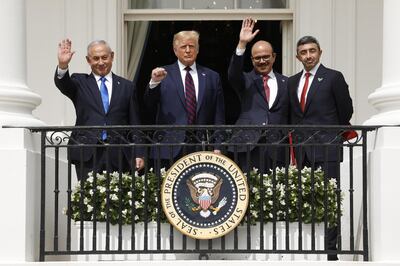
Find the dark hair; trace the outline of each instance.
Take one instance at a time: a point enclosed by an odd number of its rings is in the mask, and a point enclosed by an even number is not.
[[[297,43],[297,48],[302,45],[311,43],[315,43],[320,51],[320,45],[318,41],[315,37],[311,36],[305,36],[301,38],[300,38]]]

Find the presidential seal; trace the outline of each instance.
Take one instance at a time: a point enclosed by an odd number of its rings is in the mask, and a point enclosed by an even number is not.
[[[248,204],[249,196],[248,186],[245,177],[239,167],[231,160],[227,157],[210,152],[196,152],[183,157],[172,165],[167,173],[162,186],[161,196],[163,209],[170,223],[178,230],[184,234],[196,239],[210,239],[220,237],[227,234],[237,226],[245,215]]]

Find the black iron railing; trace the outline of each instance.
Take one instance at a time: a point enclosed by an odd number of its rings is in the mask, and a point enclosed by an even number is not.
[[[376,127],[352,126],[344,127],[332,126],[113,126],[109,127],[34,127],[29,130],[41,133],[41,203],[40,226],[40,260],[44,261],[46,256],[55,255],[146,254],[196,254],[201,258],[215,258],[216,254],[286,254],[349,255],[362,256],[362,260],[368,260],[367,185],[367,131],[375,131]],[[245,219],[231,234],[212,240],[192,240],[167,224],[161,205],[160,189],[166,169],[182,156],[195,151],[212,151],[217,150],[229,157],[246,172],[250,195],[250,202]],[[329,231],[336,230],[337,250],[329,248]],[[145,167],[137,173],[135,166],[135,157],[144,158]],[[357,130],[358,137],[346,141],[343,136],[350,130]]]

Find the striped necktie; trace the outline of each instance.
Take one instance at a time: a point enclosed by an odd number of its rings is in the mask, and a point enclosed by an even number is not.
[[[194,124],[196,119],[196,94],[193,79],[190,73],[191,67],[187,67],[184,69],[188,72],[186,72],[185,81],[185,91],[186,107],[188,120],[187,120],[189,125]]]

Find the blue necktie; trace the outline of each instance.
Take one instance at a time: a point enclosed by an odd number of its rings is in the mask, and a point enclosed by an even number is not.
[[[105,111],[106,115],[109,109],[109,99],[107,85],[106,87],[105,81],[108,80],[104,77],[102,77],[100,78],[101,82],[100,89],[102,101],[103,103],[104,113]],[[105,130],[103,132],[102,130],[102,135],[101,135],[103,140],[105,140],[107,138],[107,134]],[[103,124],[106,125],[106,123]]]

